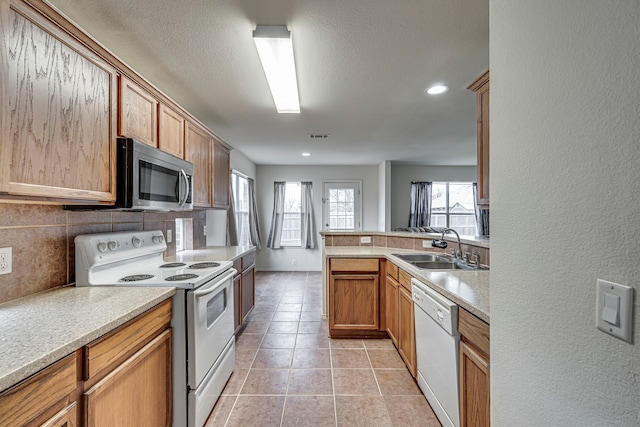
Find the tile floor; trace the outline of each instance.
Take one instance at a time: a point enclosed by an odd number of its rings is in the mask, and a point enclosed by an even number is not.
[[[321,272],[264,272],[256,274],[256,305],[244,330],[237,338],[235,370],[206,423],[206,427],[309,426],[441,426],[389,339],[362,340],[358,339],[329,339],[327,323],[321,316]]]

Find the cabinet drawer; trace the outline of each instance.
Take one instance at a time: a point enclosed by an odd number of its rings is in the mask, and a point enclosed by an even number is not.
[[[255,251],[251,253],[246,255],[242,257],[242,271],[243,271],[255,264]]]
[[[170,325],[172,306],[169,299],[129,322],[85,347],[84,380],[92,379],[119,363],[146,344],[161,331]]]
[[[488,360],[490,353],[490,330],[489,325],[460,307],[458,313],[459,313],[458,326],[460,334],[464,337],[464,340],[477,348]]]
[[[358,259],[350,258],[336,258],[330,260],[330,268],[332,272],[378,272],[379,259],[374,258],[362,258]]]
[[[55,363],[29,378],[0,394],[0,424],[10,426],[17,426],[29,424],[37,418],[42,416],[47,412],[47,416],[51,417],[58,411],[68,406],[71,401],[70,395],[75,391],[77,381],[76,354],[74,353]]]
[[[410,292],[411,292],[411,280],[412,276],[402,270],[399,270],[399,272],[398,276],[399,276],[398,280],[401,285]]]
[[[399,269],[396,265],[389,261],[388,261],[386,265],[387,271],[387,275],[390,276],[397,281],[398,279]]]

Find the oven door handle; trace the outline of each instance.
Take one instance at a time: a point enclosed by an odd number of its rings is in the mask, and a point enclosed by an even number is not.
[[[225,282],[229,279],[234,277],[238,270],[232,269],[220,279],[217,277],[210,282],[214,282],[210,285],[193,291],[193,295],[196,297],[204,296],[213,292],[218,288],[221,283]]]

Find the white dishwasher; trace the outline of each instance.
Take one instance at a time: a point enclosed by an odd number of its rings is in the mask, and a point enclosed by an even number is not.
[[[441,423],[445,427],[459,427],[458,362],[458,354],[459,334],[457,325],[458,321],[458,306],[416,279],[412,279],[412,296],[414,303],[418,383],[421,389]]]

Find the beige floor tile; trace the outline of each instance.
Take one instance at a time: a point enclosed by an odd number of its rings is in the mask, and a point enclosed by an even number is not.
[[[248,321],[267,321],[267,322],[271,321],[274,315],[274,312],[270,311],[266,312],[257,312],[253,311],[248,317]]]
[[[381,391],[383,395],[420,395],[422,394],[419,388],[406,368],[402,369],[374,369],[375,374]]]
[[[281,422],[285,399],[285,396],[238,396],[235,406],[227,422],[226,427],[268,427],[279,426]]]
[[[252,366],[254,368],[260,368],[283,369],[290,368],[293,354],[293,349],[260,349],[257,354]]]
[[[277,308],[276,311],[293,312],[300,312],[302,307],[301,303],[294,304],[296,303],[280,303]]]
[[[381,395],[373,373],[373,369],[333,369],[334,390],[336,395]]]
[[[320,310],[316,311],[302,311],[300,314],[300,321],[322,321],[322,315]]]
[[[389,368],[402,369],[406,366],[396,349],[389,350],[367,349],[367,352],[371,362],[373,368]]]
[[[335,398],[337,425],[340,427],[391,427],[392,423],[383,399],[381,396],[336,396]]]
[[[215,427],[224,426],[227,419],[232,410],[234,404],[238,396],[226,396],[222,395],[218,400],[215,405],[204,426],[205,427]]]
[[[333,368],[371,368],[371,365],[364,349],[331,349],[332,364]]]
[[[328,326],[327,322],[319,321],[300,321],[299,326],[298,332],[301,333],[327,334],[328,334]]]
[[[385,403],[394,427],[440,427],[441,425],[429,404],[424,396],[384,396]]]
[[[264,334],[267,330],[270,324],[269,322],[265,321],[251,321],[249,322],[248,322],[243,332],[243,334],[247,333],[248,334]]]
[[[235,369],[241,368],[239,369],[246,368],[250,368],[257,353],[258,349],[236,349],[235,354]]]
[[[293,349],[295,345],[297,334],[273,334],[267,333],[264,338],[261,344],[261,348],[274,348]]]
[[[332,374],[330,369],[292,369],[290,375],[287,393],[289,395],[333,395],[333,389]]]
[[[248,333],[245,331],[237,337],[236,342],[236,350],[255,349],[259,348],[264,335],[262,334]]]
[[[331,368],[330,349],[300,349],[296,348],[293,359],[292,368]]]
[[[289,370],[285,369],[251,369],[248,374],[240,393],[242,395],[250,394],[251,395],[284,395],[286,392],[289,374]]]
[[[302,304],[303,300],[303,296],[297,296],[285,295],[281,298],[280,303],[283,304]]]
[[[300,319],[300,312],[298,311],[276,311],[273,316],[272,321],[291,321],[298,322]]]
[[[303,303],[301,308],[301,312],[302,311],[321,312],[322,308],[321,302],[317,303]]]
[[[330,339],[326,335],[322,334],[298,334],[296,341],[296,349],[305,348],[313,349],[318,348],[330,348]]]
[[[240,391],[247,376],[249,369],[243,369],[235,368],[232,374],[224,388],[222,392],[223,395],[237,395]]]
[[[324,427],[332,427],[336,426],[335,415],[334,401],[332,396],[287,396],[285,406],[282,424],[283,427],[299,427],[303,426]]]
[[[367,339],[362,341],[367,349],[383,349],[396,350],[396,349],[391,339]]]
[[[267,331],[269,333],[297,333],[298,327],[299,322],[285,321],[278,321],[274,322],[271,322]]]
[[[331,348],[337,348],[335,349],[342,348],[340,349],[349,348],[364,348],[363,339],[331,339]]]

